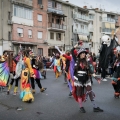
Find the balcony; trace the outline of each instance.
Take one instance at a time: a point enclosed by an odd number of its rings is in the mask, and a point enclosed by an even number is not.
[[[109,34],[113,33],[111,32],[114,31],[116,30],[114,29],[103,28],[102,31],[102,33]]]
[[[63,31],[63,32],[66,31],[67,27],[66,25],[57,24],[53,23],[48,23],[48,30]]]
[[[79,21],[88,23],[88,19],[89,20],[87,16],[78,14],[79,13],[74,13],[73,16],[73,18]]]
[[[93,29],[95,28],[92,27],[88,28],[89,33],[90,32],[93,32],[95,30]]]
[[[33,7],[32,3],[33,5],[33,1],[31,0],[12,0],[13,5],[14,4],[18,4],[25,5],[29,7]]]
[[[108,22],[115,23],[115,19],[113,18],[109,18],[106,17],[102,18],[103,23],[104,22]]]
[[[73,29],[73,32],[76,34],[88,35],[88,33],[89,35],[88,30],[80,29]]]

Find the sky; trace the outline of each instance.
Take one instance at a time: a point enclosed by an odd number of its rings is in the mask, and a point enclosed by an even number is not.
[[[71,3],[81,7],[85,6],[85,5],[90,7],[91,5],[94,9],[95,8],[105,9],[105,11],[109,11],[110,13],[110,11],[120,13],[120,0],[62,0],[65,1],[69,1]]]

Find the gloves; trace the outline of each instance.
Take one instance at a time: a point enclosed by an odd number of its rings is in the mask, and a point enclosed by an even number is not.
[[[74,78],[74,79],[78,81],[78,79],[75,75]]]

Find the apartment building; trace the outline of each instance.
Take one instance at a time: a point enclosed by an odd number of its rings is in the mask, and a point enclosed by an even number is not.
[[[83,47],[90,50],[90,47],[88,39],[89,34],[88,29],[89,22],[88,18],[88,14],[89,12],[87,8],[86,7],[82,8],[77,6],[75,6],[73,10],[73,44],[76,44],[78,40],[82,40],[83,42],[83,46],[81,47]]]
[[[96,54],[99,54],[99,51],[101,43],[102,42],[101,39],[104,34],[109,35],[111,37],[112,32],[115,32],[116,27],[115,26],[116,21],[118,18],[118,14],[116,13],[111,12],[107,12],[103,10],[98,8],[93,8],[95,9],[89,9],[89,40],[90,40],[92,44],[91,45],[91,51]]]
[[[47,22],[48,24],[47,19],[47,14],[48,0],[33,0],[33,15],[34,29],[33,34],[34,38],[33,41],[36,42],[37,42],[37,52],[39,55],[48,56],[48,52],[47,37],[47,24],[48,26]]]
[[[67,28],[66,24],[65,23],[65,19],[67,16],[65,15],[63,10],[62,9],[62,5],[61,1],[57,0],[48,0],[48,10],[47,8],[48,14],[48,25],[47,30],[48,28],[48,34],[47,43],[49,47],[48,50],[48,54],[49,56],[52,55],[53,52],[56,52],[55,46],[59,46],[63,51],[64,44],[64,40],[65,32]]]
[[[91,53],[92,52],[96,54],[98,54],[101,42],[102,32],[101,34],[102,30],[102,11],[97,8],[93,9],[89,9],[89,28],[88,26],[89,34],[89,40],[91,43],[91,47],[90,45],[91,49]]]
[[[118,19],[116,19],[116,25],[115,23],[116,31],[116,36],[117,34],[119,45],[120,43],[120,15],[118,15]]]
[[[35,53],[37,48],[37,43],[35,43],[36,41],[34,43],[34,36],[33,38],[34,32],[33,34],[34,29],[33,31],[34,26],[33,17],[33,1],[31,0],[13,0],[11,3],[12,9],[13,7],[12,12],[12,16],[11,20],[12,24],[12,40],[13,50],[17,53],[19,50],[19,46],[21,45],[23,49],[28,49],[26,48],[31,47],[31,48]]]

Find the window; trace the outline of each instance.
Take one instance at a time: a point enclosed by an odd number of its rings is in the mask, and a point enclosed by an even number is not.
[[[42,15],[38,15],[38,21],[42,21]]]
[[[8,20],[12,19],[11,18],[11,12],[8,12]]]
[[[60,24],[60,19],[56,19],[56,24]]]
[[[102,21],[102,17],[100,15],[99,17],[99,21]]]
[[[38,39],[42,39],[42,32],[38,32]]]
[[[38,0],[38,4],[42,4],[42,0]]]
[[[11,32],[9,30],[8,35],[8,40],[11,40]]]
[[[31,21],[32,17],[32,9],[27,8],[18,6],[16,5],[14,5],[14,16],[26,19],[30,19]]]
[[[52,8],[54,8],[55,4],[54,0],[53,2],[52,0]]]
[[[38,48],[38,55],[44,56],[43,55],[43,48]]]
[[[32,38],[32,30],[28,30],[28,37],[31,38]]]
[[[100,33],[101,31],[101,26],[100,28]]]
[[[51,33],[50,31],[50,39],[54,39],[54,33]]]
[[[17,28],[17,32],[19,37],[23,37],[23,29],[21,28]]]
[[[62,41],[61,40],[61,33],[56,33],[56,40]]]

